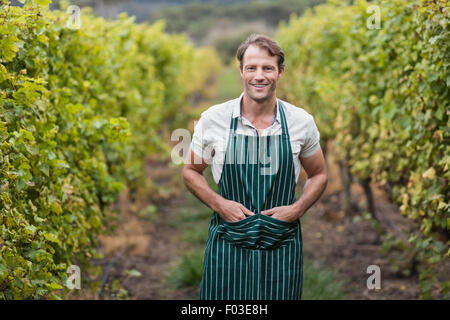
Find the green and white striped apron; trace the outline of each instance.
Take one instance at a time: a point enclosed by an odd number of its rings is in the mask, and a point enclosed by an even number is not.
[[[303,264],[301,225],[299,220],[289,223],[260,213],[274,207],[290,205],[295,201],[295,189],[296,185],[294,167],[290,142],[283,106],[278,99],[283,134],[270,136],[252,136],[236,134],[238,117],[231,120],[229,137],[221,176],[218,187],[220,195],[227,199],[239,202],[255,214],[237,222],[225,222],[215,211],[210,221],[208,238],[205,251],[199,299],[206,300],[238,299],[239,300],[300,299],[302,292]]]

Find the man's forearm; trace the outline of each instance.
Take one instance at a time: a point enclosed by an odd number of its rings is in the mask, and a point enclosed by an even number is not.
[[[304,186],[302,196],[292,205],[300,217],[318,200],[324,191],[327,185],[327,181],[328,179],[326,174],[317,174],[307,180]]]
[[[183,179],[186,186],[198,199],[213,210],[217,212],[220,203],[224,198],[217,193],[213,190],[211,188],[206,180],[203,175],[194,170],[186,169],[183,172]]]

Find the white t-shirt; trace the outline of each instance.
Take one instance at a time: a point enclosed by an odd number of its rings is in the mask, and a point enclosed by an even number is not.
[[[194,132],[191,144],[192,151],[198,156],[203,158],[205,162],[211,165],[214,181],[218,184],[221,176],[230,129],[230,125],[232,117],[239,117],[236,129],[236,134],[256,136],[258,132],[251,122],[241,115],[240,102],[243,96],[243,92],[240,97],[211,107],[202,113],[201,117],[195,126]],[[300,174],[301,166],[299,157],[306,158],[315,154],[320,147],[319,141],[320,135],[312,115],[311,115],[303,109],[277,98],[277,102],[282,102],[289,133],[295,172],[296,183]],[[278,109],[281,104],[277,103],[276,117],[271,126],[262,131],[261,136],[274,135],[280,135],[282,130],[280,113]]]

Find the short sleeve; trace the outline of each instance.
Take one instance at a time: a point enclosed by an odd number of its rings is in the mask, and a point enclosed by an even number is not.
[[[210,122],[207,116],[203,113],[194,128],[194,131],[190,147],[193,152],[198,156],[202,158],[207,164],[211,163],[213,156],[213,146],[210,127]]]
[[[312,116],[311,116],[306,127],[306,131],[305,134],[306,136],[305,143],[302,147],[300,153],[300,157],[305,158],[309,157],[313,155],[317,152],[320,147],[320,134]]]

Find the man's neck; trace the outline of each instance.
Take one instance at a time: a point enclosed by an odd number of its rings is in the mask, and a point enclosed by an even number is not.
[[[276,111],[276,104],[277,100],[275,95],[269,99],[263,102],[258,102],[248,97],[245,93],[241,102],[241,115],[246,117],[248,120],[253,121],[259,119],[269,118],[274,116]]]

